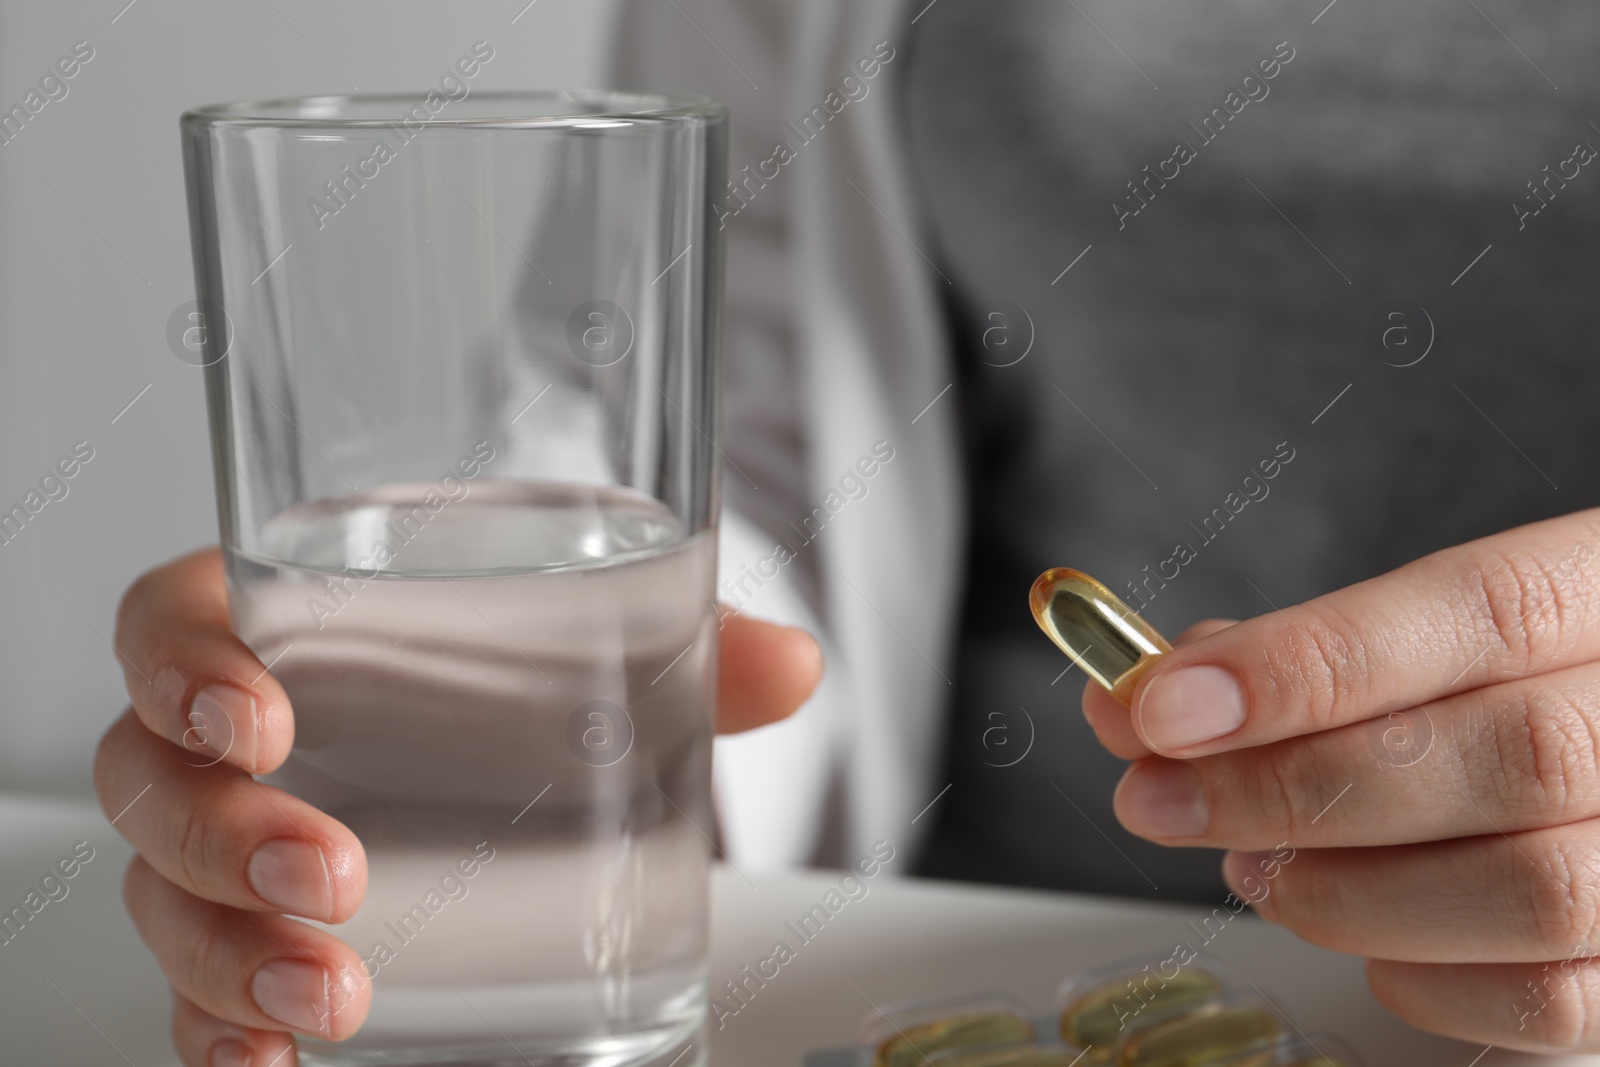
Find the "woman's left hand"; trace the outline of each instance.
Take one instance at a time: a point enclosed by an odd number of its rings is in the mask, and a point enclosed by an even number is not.
[[[1428,556],[1391,573],[1236,625],[1223,625],[1160,659],[1135,690],[1131,714],[1093,685],[1085,695],[1085,713],[1108,749],[1135,762],[1116,791],[1116,813],[1130,831],[1163,844],[1231,848],[1223,869],[1231,887],[1268,919],[1315,943],[1370,958],[1367,977],[1378,998],[1412,1025],[1463,1039],[1532,1051],[1600,1051],[1600,908],[1600,510],[1538,523]]]

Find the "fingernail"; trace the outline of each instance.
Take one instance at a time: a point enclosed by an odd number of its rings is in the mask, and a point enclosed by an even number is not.
[[[269,962],[258,969],[252,981],[251,995],[262,1012],[296,1031],[309,1034],[324,1035],[328,1033],[329,1011],[328,974],[321,965],[295,959],[280,959]]]
[[[1271,897],[1271,888],[1264,873],[1269,861],[1276,860],[1273,852],[1230,852],[1224,857],[1222,873],[1225,882],[1238,898],[1248,902],[1262,917],[1270,917],[1272,910],[1268,902]]]
[[[1146,742],[1157,751],[1172,752],[1224,736],[1238,729],[1245,722],[1246,706],[1242,688],[1232,673],[1220,667],[1206,665],[1189,667],[1158,675],[1147,684],[1138,704],[1138,720]]]
[[[252,1055],[249,1046],[232,1039],[225,1039],[213,1046],[210,1056],[211,1067],[251,1067]]]
[[[196,748],[220,759],[226,757],[244,767],[254,767],[257,749],[258,724],[254,696],[245,690],[226,684],[214,684],[201,689],[191,701],[188,718],[189,727],[184,736],[185,747]]]
[[[1114,803],[1118,818],[1129,831],[1144,837],[1162,839],[1203,837],[1209,829],[1209,811],[1199,772],[1188,763],[1163,760],[1147,760],[1131,767],[1117,788]]]
[[[266,902],[289,913],[323,921],[332,920],[334,894],[329,867],[322,850],[303,840],[283,838],[266,842],[256,849],[248,863],[247,878],[252,888]]]

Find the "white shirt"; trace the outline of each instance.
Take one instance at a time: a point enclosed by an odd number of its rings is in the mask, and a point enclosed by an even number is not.
[[[632,87],[707,93],[727,103],[733,116],[729,172],[741,184],[725,221],[728,280],[724,342],[726,454],[721,596],[754,615],[806,626],[821,637],[829,669],[820,691],[786,723],[717,741],[715,779],[725,847],[734,863],[755,868],[849,861],[880,840],[911,847],[933,820],[920,815],[936,796],[950,681],[949,648],[961,582],[961,498],[950,356],[939,318],[941,276],[915,245],[916,211],[900,149],[895,66],[912,13],[895,0],[628,0],[618,17],[617,80]],[[893,457],[865,477],[875,446]]]

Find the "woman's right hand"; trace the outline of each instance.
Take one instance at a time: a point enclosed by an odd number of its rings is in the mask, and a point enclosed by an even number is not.
[[[348,828],[305,802],[251,777],[273,771],[288,757],[294,734],[292,708],[282,687],[230,628],[220,552],[208,548],[148,572],[130,587],[119,609],[115,640],[132,705],[102,737],[95,763],[95,784],[102,808],[137,852],[125,875],[124,901],[139,933],[174,988],[174,1046],[187,1067],[294,1067],[294,1032],[340,1041],[358,1030],[370,1005],[370,982],[359,956],[338,938],[286,915],[338,924],[356,913],[366,889],[366,859],[361,844]],[[717,729],[727,734],[777,721],[803,704],[822,674],[817,643],[803,631],[728,614],[721,635]]]

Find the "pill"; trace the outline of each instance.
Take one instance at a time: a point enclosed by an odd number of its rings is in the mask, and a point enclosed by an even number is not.
[[[1085,1063],[1110,1063],[1117,1042],[1128,1033],[1178,1016],[1196,1012],[1222,999],[1223,981],[1211,971],[1196,967],[1180,970],[1170,978],[1147,969],[1125,973],[1075,995],[1063,1008],[1060,1019],[1061,1038],[1075,1047],[1086,1050]]]
[[[1030,590],[1030,607],[1039,626],[1083,670],[1122,704],[1128,705],[1137,680],[1155,659],[1172,647],[1131,608],[1098,581],[1079,571],[1067,568],[1054,568],[1039,576]]]
[[[979,1049],[1032,1042],[1035,1036],[1035,1027],[1026,1019],[1012,1012],[986,1012],[950,1016],[903,1027],[879,1046],[873,1067],[920,1067],[937,1052],[960,1049]]]
[[[1195,1015],[1178,1017],[1132,1033],[1121,1044],[1115,1060],[1116,1067],[1201,1067],[1225,1061],[1232,1067],[1266,1067],[1276,1059],[1273,1048],[1282,1035],[1282,1030],[1268,1007],[1251,1004],[1220,1008]]]

